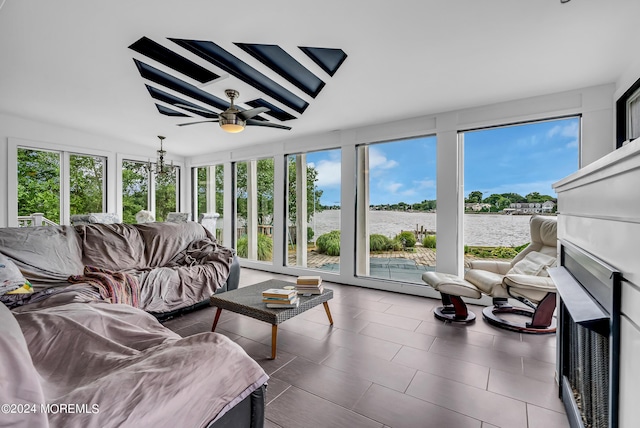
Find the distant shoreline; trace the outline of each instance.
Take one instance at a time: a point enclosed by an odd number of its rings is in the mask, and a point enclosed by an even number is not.
[[[529,221],[531,214],[508,215],[500,213],[480,213],[484,215],[475,215],[476,213],[465,213],[464,220],[464,244],[471,246],[508,246],[515,247],[530,242],[529,229]],[[369,210],[369,234],[381,234],[391,238],[403,231],[411,231],[423,229],[429,231],[436,231],[436,212],[388,210]],[[315,217],[310,220],[308,224],[315,232],[314,237],[316,238],[325,233],[340,229],[340,209],[331,209],[316,213]]]

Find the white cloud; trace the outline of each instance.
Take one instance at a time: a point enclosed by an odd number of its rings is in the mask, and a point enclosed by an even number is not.
[[[579,142],[578,139],[575,139],[567,143],[565,147],[569,149],[576,148],[579,146]]]
[[[389,169],[398,166],[398,162],[391,159],[387,159],[384,153],[375,147],[371,146],[369,149],[369,166],[370,170],[379,169]]]
[[[550,129],[547,133],[547,138],[552,138],[558,135],[565,138],[570,138],[577,139],[579,132],[578,121],[572,121],[562,125],[557,125]]]
[[[397,194],[398,190],[404,185],[402,183],[394,182],[386,182],[388,183],[384,183],[379,187],[381,187],[386,191],[392,194]]]
[[[310,162],[308,166],[313,166],[317,171],[317,186],[321,188],[324,187],[336,187],[340,185],[341,181],[341,162],[338,160],[321,160],[316,164]]]
[[[417,180],[413,182],[415,187],[418,189],[434,189],[436,188],[436,184],[435,180],[431,179],[425,179],[421,180]]]

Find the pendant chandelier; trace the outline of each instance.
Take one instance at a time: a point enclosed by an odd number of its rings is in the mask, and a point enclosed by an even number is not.
[[[157,175],[162,175],[172,173],[175,167],[172,160],[171,164],[166,164],[164,159],[167,152],[163,148],[163,140],[166,138],[163,136],[157,136],[160,140],[160,150],[157,151],[157,158],[155,163],[148,162],[146,168],[149,172],[153,172]]]

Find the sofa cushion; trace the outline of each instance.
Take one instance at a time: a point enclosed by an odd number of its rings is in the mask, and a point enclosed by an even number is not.
[[[21,271],[24,276],[31,282],[36,290],[43,285],[62,285],[70,275],[81,274],[83,269],[81,244],[79,237],[74,228],[70,226],[43,226],[41,227],[7,228],[0,228],[0,252],[9,257]]]
[[[137,228],[133,225],[115,223],[117,224],[93,224],[77,226],[76,229],[80,235],[83,249],[82,261],[85,265],[94,266],[115,271],[142,269],[146,266],[144,242]]]
[[[0,353],[0,385],[0,404],[23,404],[36,405],[36,412],[2,412],[2,426],[33,426],[44,427],[48,426],[46,413],[40,413],[40,405],[45,403],[44,393],[41,386],[39,375],[35,368],[21,329],[14,316],[4,304],[0,303],[0,349],[3,349]],[[28,410],[34,410],[31,406]]]
[[[194,241],[205,239],[207,236],[205,229],[199,224],[195,222],[176,223],[164,222],[148,223],[135,225],[144,243],[145,259],[148,267],[158,267],[165,266],[179,253],[184,250]]]

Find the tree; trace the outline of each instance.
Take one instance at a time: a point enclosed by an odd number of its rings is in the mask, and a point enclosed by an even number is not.
[[[136,223],[136,215],[139,211],[148,209],[148,172],[145,167],[146,163],[124,160],[122,164],[122,179],[123,187],[122,192],[123,214],[123,223]]]
[[[468,203],[478,203],[482,202],[483,198],[483,193],[479,191],[473,191],[471,192],[470,192],[466,201]]]
[[[34,213],[43,213],[45,217],[60,224],[60,153],[38,150],[24,149],[20,148],[17,153],[18,157],[18,215],[30,215]]]
[[[527,199],[519,194],[515,193],[504,193],[500,195],[508,200],[509,198],[510,203],[516,203],[527,202]]]
[[[273,158],[262,159],[257,161],[257,192],[258,220],[259,224],[270,224],[273,214],[273,183],[274,167]],[[238,162],[236,165],[236,195],[237,217],[247,219],[248,177],[248,162]]]
[[[552,200],[556,199],[551,196],[547,195],[541,195],[537,192],[532,192],[526,195],[527,202],[534,203],[541,203],[545,202],[549,200]]]
[[[317,171],[315,168],[307,166],[306,170],[307,198],[307,222],[309,222],[314,213],[323,211],[320,201],[323,191],[317,188],[315,183],[318,181],[317,176]],[[289,218],[291,223],[295,223],[297,216],[297,203],[296,180],[296,175],[295,156],[289,156],[287,169],[288,169],[289,184],[288,195],[288,202]]]
[[[156,221],[163,221],[166,219],[168,212],[174,212],[177,206],[176,193],[176,186],[178,169],[174,168],[170,173],[155,175],[155,213]]]
[[[104,162],[103,158],[91,156],[77,155],[70,155],[70,214],[84,214],[104,211],[104,183],[103,179],[104,173]]]

